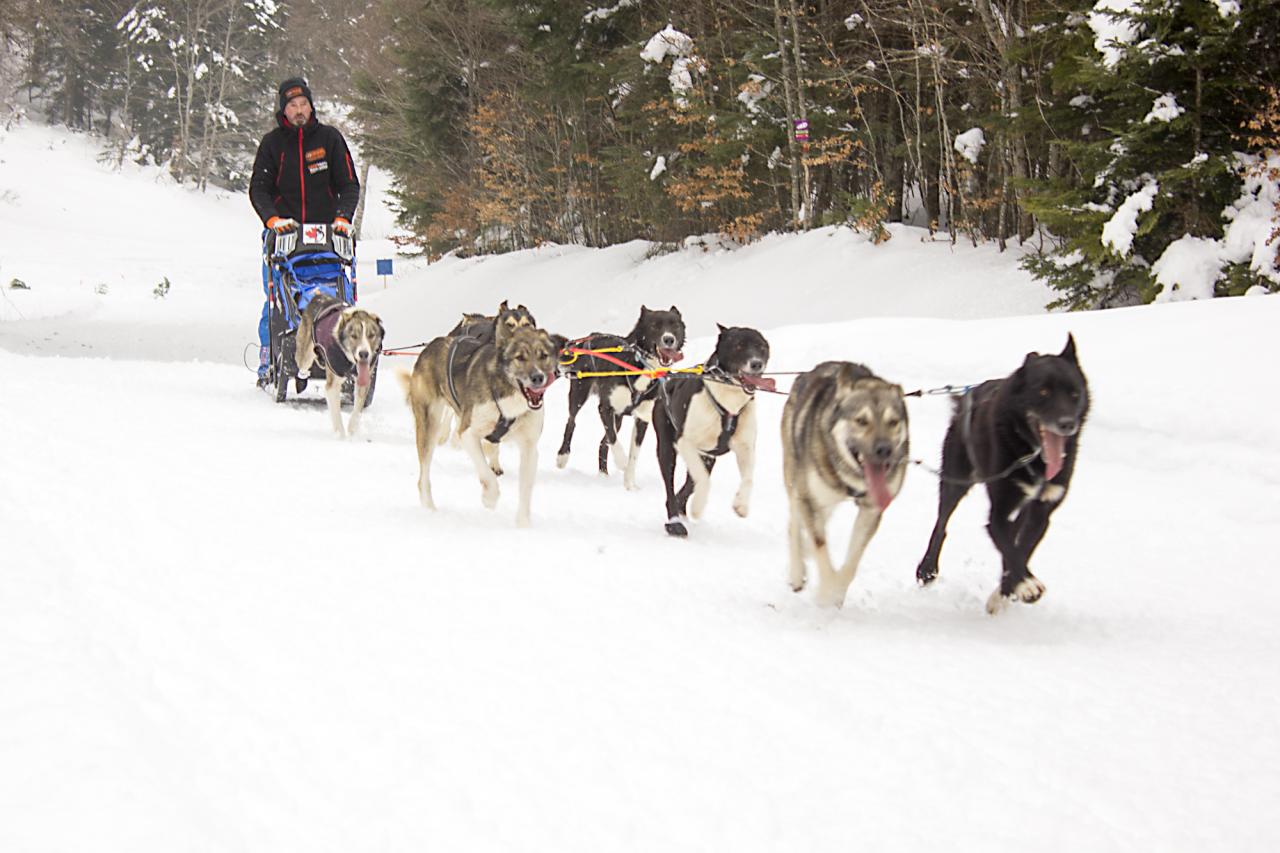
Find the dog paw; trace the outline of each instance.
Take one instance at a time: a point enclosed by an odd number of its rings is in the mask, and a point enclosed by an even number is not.
[[[1046,590],[1045,585],[1037,578],[1029,576],[1018,583],[1010,593],[1006,595],[998,589],[992,593],[987,602],[986,608],[989,615],[995,615],[1007,607],[1011,601],[1020,601],[1024,603],[1032,603],[1039,600]]]
[[[820,584],[815,595],[815,601],[820,607],[824,607],[840,609],[843,605],[846,591],[838,587],[827,587]]]
[[[673,537],[684,538],[688,536],[688,530],[682,518],[678,517],[668,520],[664,527],[667,533]]]
[[[558,454],[556,458],[556,466],[559,470],[565,468],[569,460],[569,453]]]
[[[1028,576],[1019,583],[1012,592],[1011,597],[1025,603],[1033,603],[1039,600],[1046,590],[1045,586],[1039,579],[1032,576]]]
[[[749,501],[745,500],[735,500],[732,506],[734,511],[739,517],[746,518],[749,514]]]
[[[638,486],[634,478],[628,477],[624,479],[624,489],[628,491],[638,491]]]
[[[922,561],[918,566],[916,572],[916,577],[919,584],[923,586],[927,586],[935,581],[938,575],[938,568],[936,563],[927,563]]]
[[[518,514],[516,518],[516,526],[519,528],[529,528],[531,525],[531,519],[528,513]]]
[[[500,493],[499,488],[496,482],[491,483],[482,481],[482,492],[481,496],[482,504],[486,509],[494,509],[498,502]]]
[[[704,492],[700,494],[695,490],[690,506],[690,516],[694,519],[699,519],[703,516],[708,500],[707,493]]]
[[[788,583],[793,592],[798,593],[804,589],[807,583],[807,579],[803,570],[798,573],[793,570],[789,572]]]

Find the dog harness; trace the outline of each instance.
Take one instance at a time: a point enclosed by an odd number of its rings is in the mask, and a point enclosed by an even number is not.
[[[321,310],[314,319],[313,345],[316,356],[320,362],[329,372],[344,378],[352,373],[354,366],[337,341],[336,328],[342,312],[350,306],[346,303],[338,301]]]
[[[699,452],[707,456],[718,457],[727,453],[730,449],[728,445],[736,431],[741,413],[730,413],[705,386],[704,380],[699,377],[695,380],[702,384],[708,398],[721,419],[721,429],[716,446],[712,450]],[[664,399],[664,409],[673,427],[679,432],[681,425],[677,423],[670,396],[667,377],[659,377],[655,385],[659,386]],[[745,388],[743,389],[750,397],[753,393]]]
[[[469,335],[464,335],[453,339],[450,345],[447,361],[446,374],[448,390],[457,410],[461,411],[463,407],[456,389],[453,368],[455,357],[461,343],[465,341],[476,345],[468,354],[468,358],[483,345],[484,341],[477,337]],[[496,394],[492,394],[493,400],[498,413],[498,420],[493,430],[485,436],[485,440],[495,444],[499,443],[510,429],[515,419],[507,417],[502,410]]]
[[[493,400],[498,412],[498,420],[493,430],[485,438],[485,440],[495,444],[500,442],[514,423],[514,419],[507,417],[502,411],[496,394],[493,394]]]

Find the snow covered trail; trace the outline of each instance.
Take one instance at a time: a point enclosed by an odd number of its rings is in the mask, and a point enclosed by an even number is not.
[[[1280,300],[1268,297],[1098,313],[970,321],[895,319],[769,329],[775,370],[801,369],[829,356],[859,360],[911,388],[1006,374],[1029,348],[1055,352],[1073,330],[1095,397],[1074,485],[1034,562],[1049,591],[1040,603],[988,618],[982,604],[998,578],[998,559],[983,530],[985,499],[975,492],[954,516],[936,587],[916,589],[913,572],[932,525],[936,482],[916,468],[869,551],[843,611],[823,611],[785,587],[785,514],[777,433],[782,397],[763,398],[756,499],[748,521],[733,516],[734,465],[716,471],[708,516],[684,542],[662,535],[661,487],[648,442],[638,493],[593,473],[599,426],[584,410],[568,470],[554,469],[566,391],[551,392],[531,530],[514,529],[514,474],[495,512],[484,511],[466,456],[447,446],[435,458],[436,514],[417,506],[411,417],[386,371],[362,441],[333,440],[319,399],[280,407],[250,388],[243,368],[215,364],[36,357],[0,351],[4,550],[0,602],[0,850],[45,850],[660,849],[1085,849],[1269,850],[1280,837],[1270,812],[1280,787],[1277,591],[1271,547],[1280,513],[1274,385]],[[934,462],[947,417],[945,398],[911,401],[913,455]],[[711,348],[704,336],[685,348],[692,361]]]
[[[946,246],[904,227],[879,248],[839,228],[769,239],[737,251],[689,249],[647,261],[641,243],[591,250],[568,246],[433,264],[400,259],[389,287],[368,273],[388,243],[362,241],[362,301],[385,317],[390,345],[413,344],[509,297],[557,333],[628,329],[641,305],[680,305],[690,329],[687,363],[707,356],[716,322],[759,325],[773,344],[773,370],[803,370],[828,357],[858,360],[911,389],[1007,375],[1030,349],[1056,353],[1072,330],[1094,395],[1074,484],[1033,563],[1047,596],[990,619],[982,609],[1000,566],[984,530],[985,496],[973,493],[953,518],[937,585],[919,590],[913,574],[932,525],[937,481],[916,467],[872,543],[843,611],[822,610],[787,588],[778,424],[783,398],[764,396],[755,497],[750,520],[731,513],[735,465],[717,468],[707,517],[684,542],[663,535],[662,491],[649,438],[635,494],[593,472],[599,421],[584,409],[568,469],[554,468],[567,389],[552,389],[529,531],[514,528],[514,473],[495,512],[485,511],[466,456],[448,446],[435,455],[436,514],[418,506],[411,417],[391,374],[413,360],[389,359],[361,441],[333,440],[319,394],[282,407],[255,390],[241,360],[261,304],[255,224],[246,198],[174,188],[154,169],[108,170],[87,138],[26,124],[0,135],[0,287],[19,277],[31,290],[0,290],[0,766],[0,851],[707,850],[1271,850],[1280,845],[1273,804],[1280,796],[1280,583],[1272,569],[1280,511],[1280,434],[1275,389],[1280,298],[1261,297],[1073,315],[1043,315],[1049,294],[992,247]],[[935,463],[950,403],[936,396],[910,402],[913,456]],[[392,234],[385,211],[370,199],[378,239]],[[852,512],[832,524],[840,547]],[[151,291],[167,275],[173,289],[160,300]]]

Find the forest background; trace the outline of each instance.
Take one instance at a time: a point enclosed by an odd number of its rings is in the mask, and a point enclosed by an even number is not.
[[[320,118],[337,124],[359,145],[363,169],[374,163],[394,175],[406,250],[469,255],[561,242],[601,246],[643,238],[659,251],[708,232],[742,244],[769,232],[843,224],[887,240],[886,223],[905,221],[928,228],[932,239],[1031,243],[1026,265],[1060,294],[1055,307],[1090,308],[1141,303],[1180,292],[1197,297],[1280,289],[1276,252],[1280,237],[1280,4],[1264,0],[860,0],[806,3],[799,0],[620,0],[613,4],[496,0],[382,0],[361,5],[324,0],[0,0],[0,119],[9,124],[29,115],[104,137],[104,158],[163,164],[181,182],[243,189],[257,141],[271,126],[277,81],[300,72],[310,80]]]

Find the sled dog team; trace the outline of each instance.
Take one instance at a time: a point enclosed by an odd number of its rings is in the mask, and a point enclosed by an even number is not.
[[[698,369],[679,371],[686,326],[678,309],[642,309],[633,329],[625,336],[597,332],[572,341],[539,328],[527,307],[503,304],[495,315],[466,314],[450,332],[427,343],[410,372],[399,375],[414,417],[421,503],[434,510],[430,474],[434,449],[454,435],[475,466],[484,507],[494,508],[499,498],[499,445],[508,440],[519,448],[517,525],[528,526],[547,388],[560,375],[569,377],[568,418],[557,457],[558,468],[567,464],[578,412],[594,394],[605,433],[598,448],[598,470],[607,474],[609,456],[623,472],[625,488],[634,489],[637,458],[648,428],[653,428],[665,494],[666,531],[674,537],[688,536],[687,516],[698,520],[707,505],[711,472],[720,456],[733,453],[741,480],[731,506],[740,517],[748,516],[754,477],[757,424],[755,392],[775,388],[766,375],[770,345],[757,329],[721,326],[714,351]],[[1058,355],[1029,354],[1013,374],[973,386],[957,398],[943,444],[937,521],[915,575],[922,585],[935,581],[948,519],[973,485],[985,485],[990,499],[989,536],[1002,557],[1002,580],[986,604],[993,615],[1011,601],[1036,602],[1046,590],[1027,565],[1070,485],[1090,394],[1071,335]],[[789,501],[789,583],[797,593],[807,584],[807,561],[815,564],[818,603],[840,607],[882,516],[902,487],[909,460],[908,414],[903,390],[858,363],[827,361],[798,377],[790,390],[781,421],[784,481]],[[357,366],[381,351],[381,322],[343,313],[335,338]],[[844,562],[837,568],[828,547],[828,520],[844,500],[858,508]],[[343,434],[336,396],[325,384],[335,431]],[[633,419],[631,438],[624,447],[621,435],[624,417]],[[349,429],[356,430],[363,396],[358,393]],[[685,465],[685,482],[676,490],[677,459]],[[637,371],[670,371],[661,380]]]

